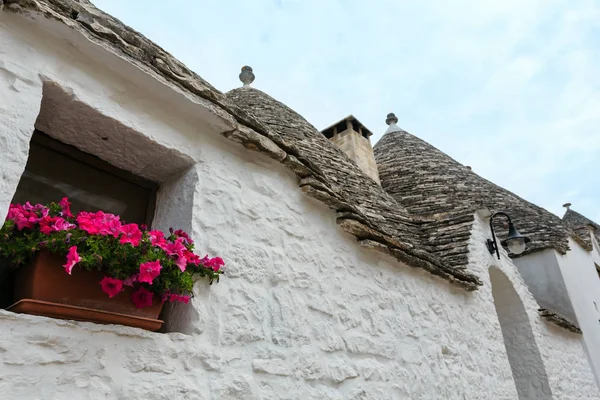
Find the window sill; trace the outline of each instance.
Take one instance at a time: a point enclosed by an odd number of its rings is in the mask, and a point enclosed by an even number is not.
[[[16,313],[5,310],[0,310],[0,330],[2,330],[2,326],[5,321],[8,322],[23,323],[23,326],[30,330],[33,326],[52,325],[62,328],[71,329],[93,333],[110,333],[121,336],[144,339],[157,339],[164,340],[166,336],[171,340],[176,341],[187,340],[190,336],[177,332],[169,333],[150,332],[142,329],[118,325],[110,325],[98,324],[91,322],[74,321],[57,319],[47,317]],[[11,324],[9,329],[14,330],[16,325]]]

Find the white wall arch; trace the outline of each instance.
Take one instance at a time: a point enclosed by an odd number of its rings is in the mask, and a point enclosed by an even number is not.
[[[489,270],[493,298],[507,354],[519,396],[519,400],[532,399],[552,399],[552,394],[544,364],[533,333],[525,307],[509,279],[499,268],[492,266]]]

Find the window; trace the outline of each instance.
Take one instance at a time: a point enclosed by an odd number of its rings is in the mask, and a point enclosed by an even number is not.
[[[13,203],[23,203],[29,200],[32,204],[58,201],[64,197],[69,197],[74,213],[82,210],[89,211],[101,210],[120,215],[124,221],[150,225],[153,215],[157,185],[127,172],[114,167],[96,157],[82,152],[71,146],[66,145],[53,139],[39,131],[35,131],[31,141],[28,161],[13,199]]]
[[[52,201],[58,201],[64,197],[68,197],[72,203],[71,209],[75,213],[79,211],[96,211],[100,210],[120,215],[123,221],[151,225],[155,203],[157,185],[113,166],[95,157],[53,139],[36,129],[31,139],[29,157],[12,202],[22,204],[26,202],[47,204]],[[0,307],[4,308],[12,304],[14,277],[10,269],[0,261]]]

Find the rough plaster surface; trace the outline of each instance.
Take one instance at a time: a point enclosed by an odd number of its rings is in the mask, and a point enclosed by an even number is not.
[[[39,113],[41,99],[42,85],[38,76],[26,68],[22,67],[17,60],[8,57],[8,48],[0,45],[0,100],[0,159],[0,215],[4,216],[8,211],[9,204],[25,165],[29,149],[29,140],[32,133],[32,127]]]
[[[150,333],[130,328],[71,322],[0,312],[0,398],[25,399],[489,399],[514,399],[518,397],[494,305],[488,271],[495,261],[485,249],[486,222],[476,221],[472,236],[469,268],[485,283],[479,291],[467,292],[420,270],[410,268],[391,258],[359,247],[353,237],[340,231],[330,210],[302,194],[290,173],[275,162],[233,146],[174,104],[167,119],[162,96],[154,96],[99,66],[91,68],[72,51],[71,60],[49,45],[34,51],[3,26],[0,18],[0,53],[18,59],[25,74],[37,76],[43,71],[52,82],[70,89],[78,101],[136,131],[134,147],[158,144],[193,159],[196,164],[181,175],[166,177],[160,197],[157,224],[180,223],[181,212],[161,213],[160,206],[170,194],[176,199],[171,206],[188,209],[192,200],[192,234],[199,243],[199,250],[222,256],[228,264],[227,277],[214,287],[198,281],[191,306],[197,317],[186,328],[189,335]],[[524,304],[553,395],[558,399],[600,399],[581,346],[580,337],[540,320],[536,303],[505,254],[499,266]],[[30,111],[12,119],[26,134],[36,118],[30,105]],[[8,160],[17,175],[11,175],[5,189],[14,188],[26,157]],[[41,104],[41,83],[24,98],[24,104]],[[10,141],[16,134],[0,119],[0,130]],[[13,95],[6,81],[1,81],[0,93]],[[144,102],[144,112],[134,105]],[[114,93],[119,85],[128,89]]]

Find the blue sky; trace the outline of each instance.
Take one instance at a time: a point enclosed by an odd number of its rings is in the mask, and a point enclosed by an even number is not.
[[[563,203],[571,201],[574,209],[600,223],[600,16],[600,2],[593,0],[505,0],[501,1],[433,0],[414,1],[394,0],[353,1],[337,0],[181,0],[170,5],[158,0],[95,0],[96,5],[152,39],[223,92],[241,85],[237,77],[242,65],[252,65],[257,78],[253,85],[293,108],[320,129],[352,113],[376,134],[371,138],[376,142],[387,127],[384,122],[387,112],[395,112],[402,128],[431,143],[486,178],[561,216]]]

